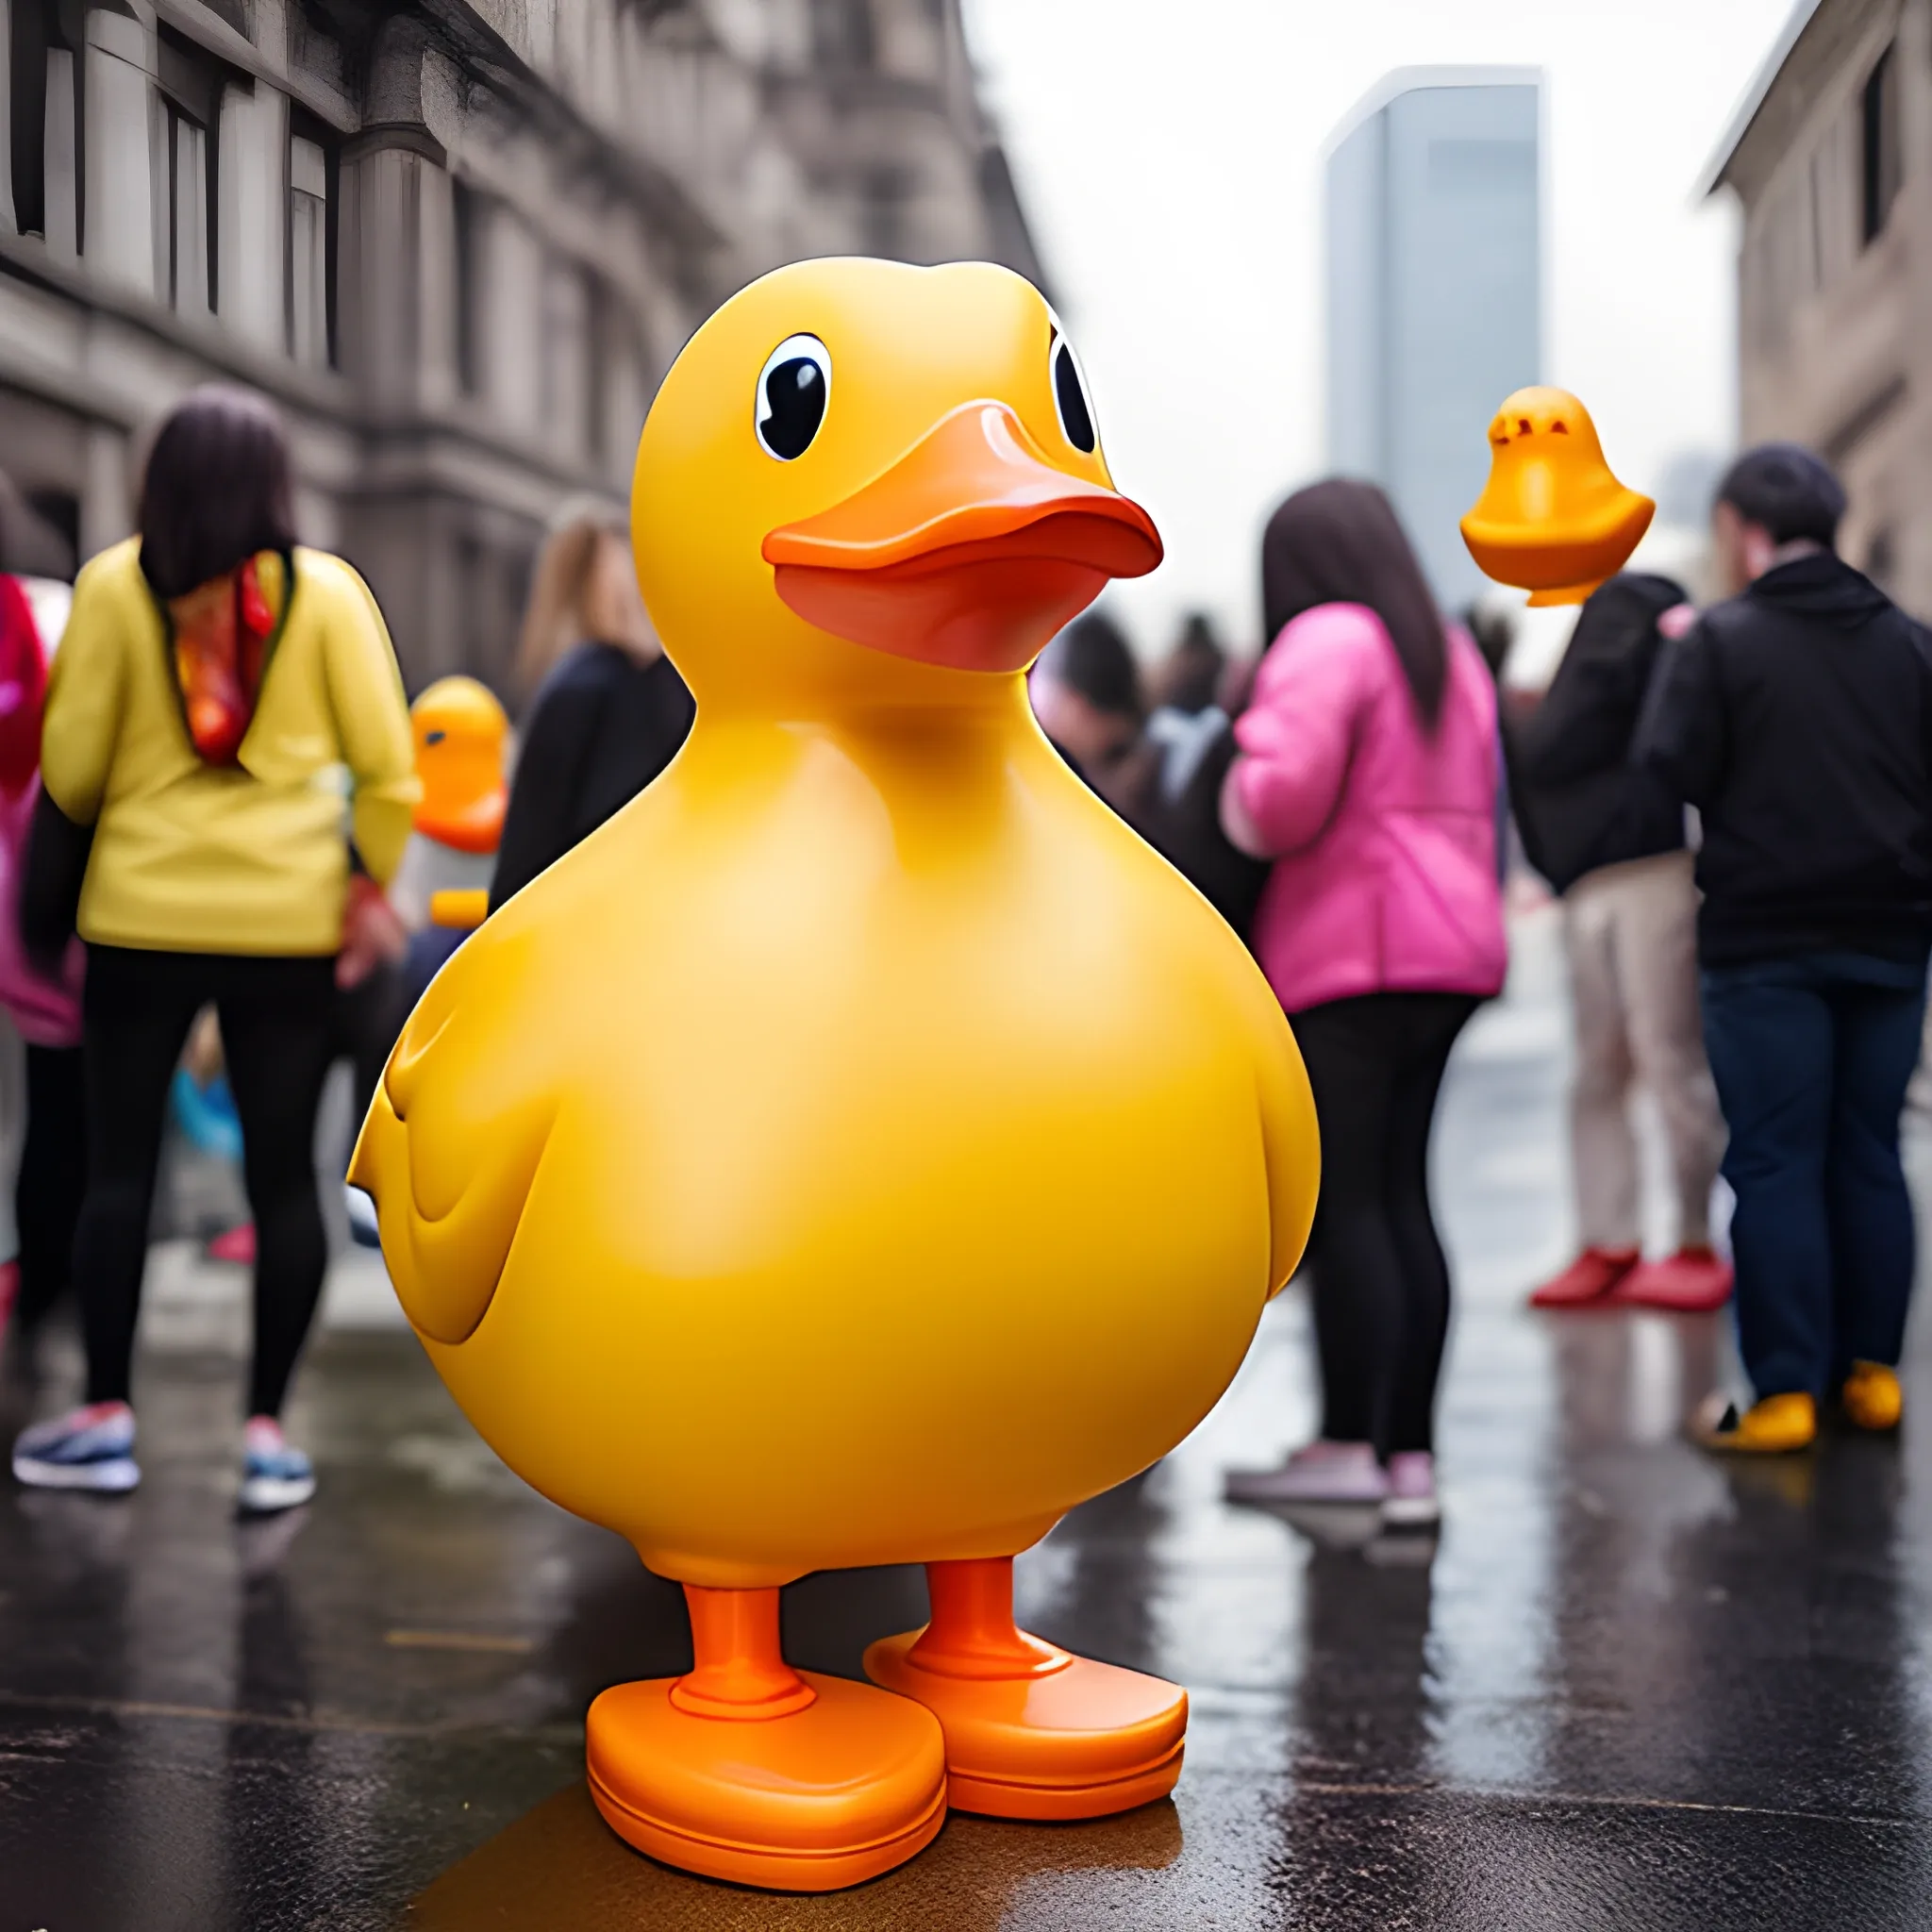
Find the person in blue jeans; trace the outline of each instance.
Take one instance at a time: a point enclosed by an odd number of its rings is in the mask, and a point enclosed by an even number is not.
[[[1801,1450],[1815,1439],[1820,1404],[1836,1397],[1852,1425],[1880,1431],[1897,1426],[1903,1402],[1897,1371],[1914,1269],[1914,1222],[1899,1155],[1899,1118],[1919,1051],[1932,930],[1932,639],[1834,550],[1844,493],[1824,462],[1797,445],[1771,444],[1740,456],[1721,484],[1713,517],[1717,554],[1734,593],[1664,650],[1649,691],[1632,755],[1701,812],[1700,990],[1707,1054],[1730,1136],[1723,1169],[1737,1196],[1733,1230],[1739,1344],[1757,1399],[1745,1409],[1714,1395],[1693,1419],[1692,1433],[1710,1449],[1754,1453]]]

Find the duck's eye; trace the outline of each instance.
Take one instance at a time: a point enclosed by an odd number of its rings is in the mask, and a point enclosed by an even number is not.
[[[804,454],[815,438],[827,411],[832,362],[824,341],[810,334],[791,336],[771,353],[758,376],[755,407],[755,429],[760,444],[774,458],[790,462]]]
[[[1051,371],[1057,411],[1062,431],[1070,444],[1083,454],[1092,454],[1097,446],[1097,433],[1080,363],[1069,341],[1056,329],[1050,346]]]

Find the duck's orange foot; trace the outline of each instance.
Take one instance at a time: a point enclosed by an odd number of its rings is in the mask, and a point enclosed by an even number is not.
[[[636,1681],[608,1689],[591,1704],[586,1727],[591,1795],[607,1823],[627,1842],[662,1862],[704,1875],[781,1891],[827,1892],[874,1878],[912,1857],[939,1832],[947,1808],[943,1739],[933,1715],[910,1701],[848,1680],[790,1670],[777,1656],[776,1591],[690,1591],[700,1664],[688,1678]],[[725,1599],[737,1621],[769,1622],[768,1656],[750,1668],[744,1657],[708,1664],[702,1599]]]
[[[926,1629],[880,1640],[865,1652],[864,1667],[874,1683],[926,1706],[944,1731],[950,1805],[957,1809],[1016,1820],[1073,1820],[1108,1815],[1158,1800],[1172,1791],[1180,1773],[1188,1707],[1186,1691],[1158,1678],[1072,1655],[1016,1630],[1011,1615],[1011,1558],[928,1565],[933,1615]]]

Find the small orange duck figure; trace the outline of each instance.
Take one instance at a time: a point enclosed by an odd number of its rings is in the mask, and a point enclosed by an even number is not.
[[[1655,502],[1621,484],[1607,463],[1593,422],[1578,397],[1559,388],[1532,385],[1507,397],[1488,429],[1492,463],[1487,485],[1459,527],[1477,566],[1493,580],[1530,591],[1531,607],[1579,603],[1623,567],[1651,524]]]
[[[504,708],[488,687],[466,675],[440,678],[418,696],[411,708],[416,766],[423,792],[413,819],[414,839],[405,859],[404,894],[426,892],[426,915],[432,924],[468,930],[482,923],[507,810],[508,789],[504,768],[509,728]],[[418,864],[420,845],[430,855],[426,865]]]

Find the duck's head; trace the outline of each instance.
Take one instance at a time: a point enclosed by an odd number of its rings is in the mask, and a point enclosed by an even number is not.
[[[475,854],[494,853],[499,843],[507,802],[504,758],[508,721],[495,694],[475,679],[457,675],[438,680],[421,693],[410,708],[421,796],[412,820],[415,831],[458,850]]]
[[[1656,505],[1620,483],[1607,463],[1592,418],[1574,393],[1538,385],[1517,391],[1505,401],[1488,428],[1491,465],[1486,488],[1459,526],[1476,564],[1494,580],[1532,591],[1531,604],[1576,603],[1624,566],[1650,523]]]
[[[1143,575],[1161,560],[1161,542],[1147,513],[1112,488],[1078,358],[1042,296],[1018,275],[986,263],[924,268],[842,258],[793,264],[764,276],[726,302],[694,335],[665,377],[641,436],[631,504],[641,585],[655,625],[701,704],[743,708],[959,702],[992,679],[1012,680],[1111,577]]]

